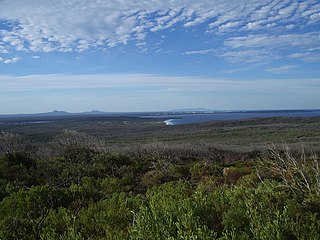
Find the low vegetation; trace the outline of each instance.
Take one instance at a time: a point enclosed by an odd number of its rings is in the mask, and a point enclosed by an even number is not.
[[[74,130],[64,130],[47,141],[35,144],[24,135],[6,132],[0,133],[0,239],[80,239],[156,239],[186,239],[190,240],[223,239],[289,239],[320,239],[320,187],[319,158],[317,148],[297,148],[292,145],[266,145],[262,148],[248,151],[238,151],[234,149],[222,148],[209,142],[197,141],[193,143],[181,141],[169,142],[157,139],[146,143],[110,147],[103,139]]]

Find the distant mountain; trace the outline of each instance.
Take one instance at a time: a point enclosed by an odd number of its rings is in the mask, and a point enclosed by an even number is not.
[[[63,116],[78,115],[76,116],[81,115],[97,115],[106,114],[106,112],[103,112],[98,110],[94,110],[85,112],[75,113],[70,113],[70,112],[54,110],[54,111],[46,113],[41,114],[41,115],[52,116]]]
[[[203,108],[188,108],[186,109],[176,109],[170,110],[173,112],[214,112],[214,110]]]
[[[106,114],[106,112],[101,111],[97,110],[93,110],[89,112],[83,112],[79,114],[83,114],[96,115],[102,114]]]
[[[61,111],[55,110],[54,111],[46,113],[32,114],[33,115],[49,116],[61,116],[67,115],[71,114],[65,111]]]

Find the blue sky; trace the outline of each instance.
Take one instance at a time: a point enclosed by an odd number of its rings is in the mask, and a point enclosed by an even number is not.
[[[53,1],[37,0],[0,0],[0,114],[46,112],[56,109],[76,112],[98,109],[104,111],[153,111],[183,108],[207,108],[219,110],[256,109],[311,109],[320,108],[320,2],[316,0],[240,0],[236,1],[226,0],[141,0],[137,1],[123,0],[57,0]]]

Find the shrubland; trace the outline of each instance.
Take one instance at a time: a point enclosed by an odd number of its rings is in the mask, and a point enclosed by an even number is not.
[[[101,140],[85,133],[72,130],[65,130],[49,142],[35,145],[25,137],[15,133],[0,132],[0,239],[136,239],[184,239],[188,240],[223,239],[320,239],[320,177],[319,168],[320,160],[317,149],[291,148],[286,145],[269,145],[259,150],[243,151],[229,150],[203,142],[192,144],[188,142],[170,143],[156,139],[143,144],[111,148]]]

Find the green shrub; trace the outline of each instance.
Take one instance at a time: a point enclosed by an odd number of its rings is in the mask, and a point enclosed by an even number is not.
[[[139,212],[136,214],[134,224],[131,231],[131,239],[150,239],[150,235],[154,240],[161,239],[213,239],[215,236],[215,232],[209,229],[206,225],[201,222],[199,214],[203,212],[198,205],[196,200],[192,196],[192,189],[184,182],[170,182],[155,188],[147,192],[147,206],[141,208]]]
[[[200,162],[201,163],[196,163],[191,166],[189,170],[191,174],[192,179],[195,180],[199,180],[203,177],[211,176],[215,176],[218,177],[222,175],[222,168],[219,166],[215,164],[211,164]]]
[[[63,191],[48,187],[49,186],[39,186],[37,187],[33,187],[29,190],[21,190],[15,193],[13,193],[8,197],[4,198],[0,205],[0,239],[39,239],[46,219],[51,210],[68,203],[66,196]]]
[[[95,239],[128,239],[129,228],[132,223],[134,218],[134,214],[142,204],[142,199],[138,196],[127,196],[124,194],[114,194],[111,198],[100,201],[96,203],[92,203],[86,207],[77,212],[75,212],[62,208],[55,212],[51,212],[47,219],[47,223],[49,223],[43,231],[43,239],[74,239]]]

